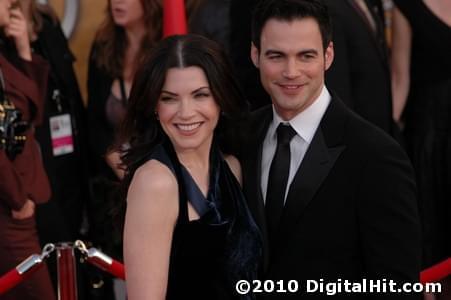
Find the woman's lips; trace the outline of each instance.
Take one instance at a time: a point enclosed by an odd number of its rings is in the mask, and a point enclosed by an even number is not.
[[[174,124],[175,126],[181,134],[186,135],[191,135],[197,132],[197,131],[203,123],[204,122],[195,122],[193,123],[176,123]]]

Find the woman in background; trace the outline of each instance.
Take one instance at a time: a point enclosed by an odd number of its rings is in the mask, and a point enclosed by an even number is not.
[[[111,171],[121,178],[121,170],[117,167],[120,162],[116,154],[107,155],[107,149],[112,145],[115,130],[124,117],[128,96],[136,70],[142,61],[146,53],[161,37],[161,6],[159,0],[131,0],[121,1],[109,0],[106,12],[106,17],[98,31],[91,51],[88,74],[88,106],[91,148],[96,159],[101,160],[97,163],[100,173],[112,175]],[[109,170],[104,168],[109,165]]]
[[[92,47],[88,69],[88,119],[90,147],[94,168],[90,184],[91,192],[91,202],[88,207],[89,229],[91,238],[96,246],[101,246],[105,252],[120,259],[121,238],[112,235],[111,220],[108,214],[110,209],[108,204],[117,193],[117,185],[124,172],[119,168],[120,160],[117,152],[111,152],[107,150],[113,145],[115,132],[125,115],[129,92],[137,68],[142,62],[145,55],[160,37],[161,33],[161,6],[159,0],[126,0],[122,1],[108,0],[105,19],[97,33]]]
[[[240,188],[241,172],[239,163],[235,157],[225,155],[228,146],[225,142],[225,132],[241,117],[244,100],[230,69],[225,53],[218,44],[200,36],[188,35],[171,37],[162,41],[153,49],[137,75],[132,89],[129,107],[118,145],[128,144],[123,160],[127,167],[124,183],[128,190],[124,235],[124,254],[129,299],[251,299],[252,295],[239,296],[235,291],[234,286],[239,279],[251,280],[256,278],[257,267],[261,251],[261,242],[258,230],[250,215]]]
[[[407,149],[416,172],[423,231],[423,268],[429,267],[451,256],[451,91],[451,17],[451,0],[395,0],[395,8],[393,14],[392,73],[393,100],[394,104],[393,111],[395,121],[404,121]],[[438,299],[450,299],[450,280],[447,279],[443,294],[437,295]]]
[[[27,23],[20,9],[11,9],[11,0],[0,0],[0,26],[2,30],[0,37],[0,68],[2,76],[2,98],[0,102],[10,101],[21,113],[22,118],[27,124],[24,134],[26,138],[22,149],[14,153],[0,146],[0,274],[4,274],[15,267],[33,253],[41,253],[39,244],[34,213],[36,205],[47,201],[50,197],[50,186],[42,162],[39,147],[34,137],[34,126],[40,124],[42,120],[44,100],[47,85],[48,63],[31,52]],[[1,297],[2,300],[56,299],[55,298],[47,268],[45,266],[38,270],[28,279]]]

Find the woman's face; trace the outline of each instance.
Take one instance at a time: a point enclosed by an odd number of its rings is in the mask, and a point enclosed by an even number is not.
[[[141,0],[110,0],[111,8],[111,13],[113,17],[115,24],[124,27],[131,27],[137,24],[144,23],[143,17],[144,15],[143,8],[141,4]]]
[[[12,0],[0,0],[0,27],[4,27],[5,26],[9,23],[10,13],[9,11],[12,3]]]
[[[220,109],[212,95],[206,76],[203,70],[198,67],[193,66],[184,68],[171,68],[167,71],[165,80],[156,109],[156,112],[164,131],[168,136],[177,151],[194,150],[204,147],[209,147],[213,137],[213,133],[219,119]]]

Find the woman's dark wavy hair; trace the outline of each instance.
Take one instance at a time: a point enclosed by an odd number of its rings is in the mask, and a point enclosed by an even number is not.
[[[230,142],[231,136],[237,133],[234,129],[247,112],[247,104],[240,88],[235,78],[229,59],[219,44],[199,35],[189,34],[172,36],[161,41],[151,50],[138,70],[131,90],[127,112],[119,133],[117,143],[119,148],[126,144],[125,150],[121,150],[122,154],[122,160],[126,174],[123,183],[125,193],[135,172],[148,158],[155,146],[167,138],[156,117],[155,111],[167,73],[170,68],[184,68],[194,66],[201,68],[205,74],[212,94],[221,111],[221,115],[215,131],[215,140],[223,153],[232,153],[234,144]]]
[[[98,67],[103,69],[113,77],[121,77],[124,69],[124,64],[125,52],[128,46],[124,28],[115,24],[111,10],[111,1],[108,0],[105,18],[96,34],[94,42],[96,49],[95,61]],[[140,65],[145,54],[161,37],[161,30],[162,11],[161,0],[140,0],[144,15],[143,18],[145,24],[146,32],[141,42],[140,49],[134,63],[134,70]]]

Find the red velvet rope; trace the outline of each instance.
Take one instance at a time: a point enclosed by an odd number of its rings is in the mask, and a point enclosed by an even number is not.
[[[0,280],[0,295],[4,294],[4,293],[23,281],[23,279],[16,269],[14,267],[14,269],[10,271],[6,274],[1,277]]]
[[[118,262],[113,260],[113,262],[112,264],[109,272],[115,276],[121,279],[125,280],[125,270],[124,265]]]
[[[420,282],[422,284],[439,281],[451,274],[451,258],[448,259],[420,272]],[[13,269],[1,277],[0,278],[0,296],[23,281],[43,265],[38,263],[21,275],[16,268]],[[113,275],[118,278],[125,280],[125,269],[123,264],[104,255],[108,259],[100,259],[97,257],[87,257],[86,260],[90,263]],[[99,251],[95,248],[90,248],[96,251]]]
[[[16,268],[15,268],[11,270],[0,278],[0,295],[2,295],[22,282],[28,278],[37,270],[43,265],[39,264],[34,267],[28,270],[26,273],[20,274],[19,273]]]
[[[422,283],[435,282],[439,281],[444,278],[451,274],[451,258],[448,258],[448,259],[437,264],[431,267],[424,270],[420,273],[420,282]]]
[[[105,271],[110,273],[116,277],[125,280],[125,269],[123,264],[113,259],[111,264],[109,264],[103,261],[99,260],[95,258],[87,258],[87,261],[97,267]]]

